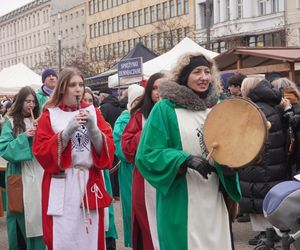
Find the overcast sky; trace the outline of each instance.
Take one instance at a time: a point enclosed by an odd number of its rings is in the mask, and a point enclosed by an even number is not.
[[[34,1],[32,0],[0,0],[0,16],[2,16],[10,12],[11,11],[16,9],[28,3]]]

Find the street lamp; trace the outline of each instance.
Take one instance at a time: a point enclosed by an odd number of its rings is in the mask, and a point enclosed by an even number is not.
[[[62,17],[60,13],[59,12],[57,17],[59,22],[58,25],[58,59],[59,69],[59,73],[62,69],[61,54],[61,42],[62,38],[61,34],[60,25]]]

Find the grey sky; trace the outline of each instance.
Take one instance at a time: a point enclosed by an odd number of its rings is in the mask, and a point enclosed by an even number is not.
[[[34,1],[32,0],[0,0],[0,16],[2,16],[10,12],[11,11],[16,9],[28,3]]]

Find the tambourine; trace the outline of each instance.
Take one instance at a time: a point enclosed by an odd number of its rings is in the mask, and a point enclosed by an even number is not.
[[[249,100],[242,98],[233,98],[231,99],[227,99],[215,105],[209,113],[204,124],[204,142],[209,153],[208,158],[212,157],[217,163],[233,168],[238,168],[247,166],[257,161],[262,153],[268,134],[268,129],[272,125],[266,120],[265,116],[258,106]]]

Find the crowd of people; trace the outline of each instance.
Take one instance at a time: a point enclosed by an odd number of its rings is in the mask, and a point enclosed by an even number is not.
[[[1,102],[1,119],[0,156],[7,161],[6,174],[0,183],[9,192],[9,177],[15,175],[21,176],[23,208],[19,211],[11,209],[12,197],[6,194],[6,218],[9,249],[52,250],[86,249],[111,250],[116,249],[117,232],[114,220],[113,200],[121,200],[124,237],[124,246],[138,250],[175,250],[214,249],[235,250],[232,223],[237,218],[241,221],[251,220],[252,229],[259,233],[249,241],[249,245],[257,245],[273,227],[263,215],[262,202],[268,191],[278,183],[292,179],[300,170],[300,93],[295,83],[280,75],[269,74],[265,77],[257,76],[252,77],[236,73],[222,78],[214,61],[201,53],[189,52],[181,56],[169,74],[155,73],[147,81],[146,85],[132,84],[121,95],[104,86],[96,93],[86,86],[83,75],[78,68],[65,68],[58,74],[52,69],[46,69],[42,75],[43,86],[36,92],[28,86],[22,88],[11,100],[7,98]],[[225,98],[247,98],[259,108],[271,125],[259,160],[243,168],[233,169],[208,158],[208,151],[204,142],[204,125],[211,109]],[[272,241],[279,241],[274,231]]]

